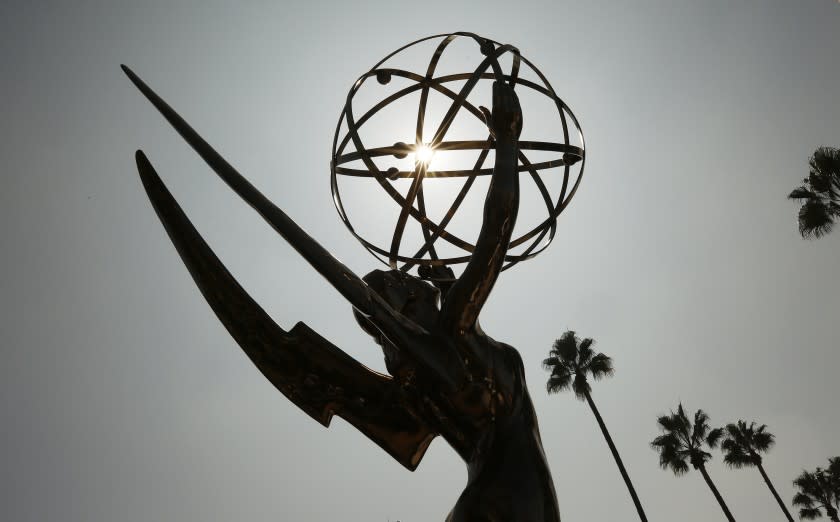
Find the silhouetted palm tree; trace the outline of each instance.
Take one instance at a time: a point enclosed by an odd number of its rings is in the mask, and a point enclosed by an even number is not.
[[[724,455],[724,462],[732,468],[741,468],[747,466],[756,466],[771,492],[789,521],[793,522],[792,516],[771,482],[763,467],[761,453],[766,453],[775,443],[775,436],[766,431],[766,425],[756,426],[756,422],[752,422],[748,425],[742,419],[734,423],[728,424],[725,428],[724,439],[721,445]]]
[[[660,453],[660,465],[664,470],[669,468],[677,475],[681,475],[689,471],[688,463],[701,472],[704,479],[714,495],[729,521],[734,522],[733,517],[722,497],[712,481],[705,467],[705,463],[711,459],[711,454],[703,450],[704,444],[711,448],[716,446],[723,434],[723,428],[710,429],[708,422],[708,415],[701,410],[696,411],[693,423],[686,415],[681,402],[676,412],[672,411],[670,415],[660,416],[657,420],[659,427],[663,434],[655,438],[651,443],[652,447]]]
[[[804,184],[791,192],[788,197],[792,199],[803,200],[798,216],[799,230],[801,235],[805,238],[818,238],[831,231],[836,219],[840,218],[840,149],[829,147],[819,147],[813,154],[809,162],[810,170],[809,176],[803,180]]]
[[[803,471],[792,483],[800,490],[793,498],[793,504],[800,507],[799,516],[803,519],[815,519],[823,516],[822,509],[826,516],[834,522],[840,522],[838,518],[838,511],[840,500],[840,456],[828,460],[830,464],[828,469],[817,468],[814,472]]]
[[[551,373],[546,385],[548,393],[556,393],[571,388],[578,399],[587,401],[595,417],[629,491],[639,516],[643,522],[647,522],[646,516],[627,472],[603,420],[591,396],[591,389],[587,377],[590,376],[596,380],[612,375],[614,371],[611,359],[602,353],[595,353],[592,348],[594,342],[591,338],[579,339],[573,331],[567,331],[555,341],[547,359],[543,361],[543,367]]]

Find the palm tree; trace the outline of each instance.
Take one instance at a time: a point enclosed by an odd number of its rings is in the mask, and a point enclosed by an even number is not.
[[[799,231],[803,238],[818,238],[830,232],[836,219],[840,218],[840,149],[829,147],[819,147],[815,151],[809,161],[810,171],[809,176],[803,180],[804,184],[791,192],[788,197],[791,199],[804,200],[798,215]]]
[[[591,396],[591,387],[586,377],[590,376],[596,380],[613,375],[614,371],[611,358],[601,353],[595,353],[592,348],[595,342],[591,338],[579,339],[573,331],[566,331],[553,345],[548,358],[543,361],[543,367],[551,373],[546,386],[549,394],[572,389],[578,399],[587,401],[595,417],[628,489],[641,521],[647,522],[647,518],[628,474],[603,420]]]
[[[800,518],[810,520],[818,518],[823,514],[821,510],[825,510],[825,515],[834,522],[840,522],[838,518],[838,503],[840,503],[840,456],[829,459],[830,464],[828,469],[817,468],[814,472],[803,471],[792,483],[800,490],[793,498],[793,504],[800,507],[799,513]]]
[[[792,516],[774,487],[763,467],[761,453],[766,453],[775,443],[775,436],[766,431],[766,425],[756,426],[756,422],[752,422],[748,425],[742,419],[734,423],[728,424],[725,428],[724,439],[720,446],[724,453],[724,462],[732,468],[741,468],[747,466],[756,466],[768,487],[788,520],[793,522]]]
[[[700,409],[695,413],[693,423],[686,415],[681,402],[676,412],[672,411],[670,415],[661,416],[656,420],[663,434],[655,438],[651,443],[652,448],[660,452],[660,465],[664,470],[669,468],[677,475],[681,475],[689,471],[688,462],[700,472],[730,522],[735,522],[733,517],[722,497],[712,481],[705,467],[705,463],[711,459],[711,454],[703,450],[704,444],[710,448],[714,448],[724,433],[722,428],[710,429],[708,422],[709,418],[707,414]]]

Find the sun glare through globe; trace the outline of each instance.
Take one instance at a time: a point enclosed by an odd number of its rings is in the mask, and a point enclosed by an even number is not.
[[[417,266],[453,266],[469,261],[480,231],[484,204],[495,161],[495,144],[480,107],[492,107],[492,85],[498,81],[512,85],[521,103],[524,124],[519,143],[518,169],[521,196],[518,216],[506,258],[505,268],[536,255],[551,243],[557,227],[557,219],[575,193],[582,177],[585,154],[584,140],[577,120],[543,75],[518,49],[469,33],[453,33],[424,38],[392,52],[353,83],[336,127],[331,160],[331,187],[336,208],[345,225],[367,250],[390,267],[408,270]]]
[[[427,145],[424,144],[417,147],[415,153],[415,162],[423,165],[428,166],[434,156],[434,149]]]

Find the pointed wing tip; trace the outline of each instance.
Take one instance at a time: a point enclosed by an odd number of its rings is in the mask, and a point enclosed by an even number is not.
[[[149,171],[153,171],[151,164],[144,152],[139,148],[135,153],[135,160],[140,176],[143,177],[148,174]]]
[[[151,91],[147,85],[140,78],[136,73],[125,64],[121,64],[120,66],[122,70],[133,84],[147,97],[153,96],[148,93]]]
[[[147,157],[143,151],[138,149],[135,153],[135,158],[138,171],[142,184],[153,204],[156,202],[155,194],[161,191],[163,183]]]
[[[137,76],[128,66],[124,64],[120,64],[120,67],[123,72],[133,81]]]

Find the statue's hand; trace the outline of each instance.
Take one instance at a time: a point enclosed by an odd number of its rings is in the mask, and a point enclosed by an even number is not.
[[[483,112],[485,121],[491,133],[496,140],[517,140],[521,134],[523,119],[519,101],[513,87],[503,82],[495,81],[493,85],[493,109],[492,113],[483,105],[479,108]]]

